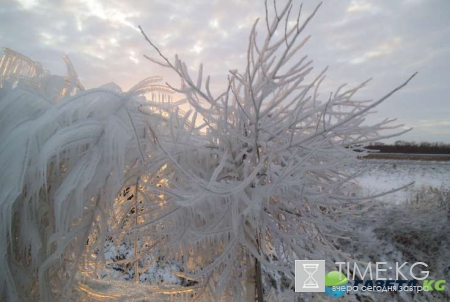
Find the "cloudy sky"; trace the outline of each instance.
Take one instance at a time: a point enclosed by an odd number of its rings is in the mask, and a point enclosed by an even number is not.
[[[60,55],[64,53],[70,57],[84,86],[90,88],[113,81],[126,89],[147,76],[161,75],[167,81],[176,85],[179,81],[174,74],[144,59],[143,54],[154,56],[154,52],[146,43],[136,27],[140,24],[149,36],[170,59],[177,53],[193,69],[197,68],[200,62],[204,62],[205,71],[211,75],[217,90],[225,86],[228,70],[244,66],[248,34],[255,19],[265,15],[263,0],[125,0],[0,0],[0,46],[11,48],[41,63],[54,74],[65,74],[65,67]],[[316,73],[329,65],[328,75],[321,92],[326,94],[344,83],[356,84],[373,76],[373,82],[359,94],[361,98],[379,98],[405,80],[417,70],[419,74],[412,83],[380,106],[373,117],[374,121],[386,117],[397,117],[399,122],[415,129],[402,139],[421,141],[450,141],[450,0],[324,0],[323,6],[304,33],[313,35],[303,52],[313,59]],[[304,0],[304,16],[312,11],[319,1],[313,0]],[[258,29],[263,33],[264,25]],[[301,3],[294,0],[296,7]]]

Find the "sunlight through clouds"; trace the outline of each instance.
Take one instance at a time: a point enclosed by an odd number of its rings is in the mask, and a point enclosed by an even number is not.
[[[347,12],[351,13],[356,12],[360,12],[369,11],[373,8],[371,3],[369,3],[365,1],[352,1],[350,5],[347,9]]]
[[[123,88],[152,74],[159,74],[175,86],[178,82],[177,76],[143,59],[143,55],[155,56],[136,27],[140,24],[148,35],[171,60],[177,54],[196,69],[201,61],[211,77],[212,87],[222,90],[229,69],[240,69],[246,57],[246,45],[241,42],[248,40],[248,33],[257,18],[265,15],[264,4],[262,0],[220,1],[194,0],[186,1],[108,0],[61,0],[56,8],[53,0],[16,0],[0,6],[0,47],[8,47],[44,63],[55,73],[65,72],[65,65],[54,58],[66,53],[78,68],[78,74],[87,87],[99,86],[105,82],[116,82]],[[379,0],[375,1],[361,0],[326,0],[304,33],[313,35],[302,51],[319,68],[329,65],[328,75],[323,85],[332,92],[343,83],[351,83],[358,79],[373,77],[378,81],[367,87],[362,98],[377,98],[389,87],[419,70],[417,85],[406,88],[403,96],[394,97],[391,102],[379,111],[379,117],[396,116],[406,124],[413,120],[442,120],[450,115],[450,106],[445,96],[450,95],[448,83],[450,79],[450,41],[447,37],[450,31],[450,0]],[[314,1],[304,1],[302,19],[306,16],[320,0]],[[258,37],[262,36],[266,24],[260,20],[257,27]],[[302,1],[294,1],[293,12],[298,10]]]
[[[74,10],[76,14],[86,17],[93,16],[112,23],[116,25],[124,25],[129,27],[137,31],[136,25],[128,20],[139,16],[139,13],[135,11],[126,13],[118,9],[110,8],[108,4],[104,5],[102,1],[82,0],[78,0],[79,4],[83,5],[87,10]],[[77,6],[73,5],[74,9]],[[76,3],[77,1],[73,2]]]
[[[209,23],[210,27],[214,28],[218,28],[219,27],[219,23],[218,19],[213,19],[215,20],[211,20]]]
[[[374,49],[365,53],[364,55],[356,58],[352,60],[351,61],[352,64],[359,64],[371,59],[376,58],[382,56],[388,55],[392,53],[397,49],[401,47],[402,40],[400,37],[396,37],[392,39],[381,44]]]
[[[78,31],[83,31],[83,24],[79,16],[76,16],[77,26]]]
[[[139,61],[136,57],[136,56],[135,52],[131,50],[130,52],[129,50],[129,59],[136,64],[140,63],[139,62]]]
[[[38,0],[17,0],[21,5],[24,9],[31,9],[37,6],[38,4]]]
[[[197,41],[195,45],[191,48],[191,52],[193,52],[197,54],[200,54],[203,50],[204,48],[202,47],[202,43],[201,41]]]

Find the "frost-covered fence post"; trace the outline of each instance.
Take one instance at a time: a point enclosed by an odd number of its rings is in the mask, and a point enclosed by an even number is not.
[[[348,181],[358,176],[343,174],[341,167],[365,153],[354,152],[354,148],[379,139],[401,134],[409,130],[400,130],[394,134],[382,134],[382,130],[399,128],[403,125],[391,126],[394,120],[388,119],[373,125],[364,125],[364,120],[371,110],[408,83],[415,74],[401,85],[377,100],[353,100],[355,93],[366,85],[368,81],[347,90],[344,84],[324,99],[319,96],[320,85],[324,79],[327,68],[312,76],[312,61],[305,55],[300,60],[294,59],[311,36],[303,36],[304,29],[319,9],[320,3],[306,19],[301,17],[302,5],[297,13],[291,0],[280,9],[275,2],[272,12],[266,5],[266,19],[262,26],[266,39],[258,40],[258,18],[250,32],[246,56],[248,61],[242,68],[230,70],[224,91],[216,95],[210,88],[210,76],[204,78],[201,64],[196,79],[190,76],[186,64],[177,57],[171,62],[141,28],[142,34],[158,55],[159,59],[147,57],[152,62],[171,69],[179,75],[182,81],[181,88],[172,88],[185,96],[194,111],[181,116],[177,112],[170,117],[169,134],[159,135],[158,142],[168,161],[169,184],[165,191],[184,214],[179,223],[187,225],[182,234],[185,239],[180,244],[180,251],[190,251],[189,255],[201,255],[203,260],[184,272],[186,277],[199,279],[205,286],[213,284],[218,292],[228,286],[235,290],[239,285],[236,280],[255,275],[251,264],[257,260],[266,272],[276,272],[293,283],[294,259],[328,259],[336,253],[335,242],[339,232],[344,232],[341,218],[351,214],[346,204],[365,206],[360,202],[367,197],[354,197]],[[179,127],[187,121],[191,121],[189,127]],[[246,283],[248,288],[253,287],[254,281]],[[253,259],[243,264],[239,259]],[[260,230],[260,237],[256,236],[256,230]]]

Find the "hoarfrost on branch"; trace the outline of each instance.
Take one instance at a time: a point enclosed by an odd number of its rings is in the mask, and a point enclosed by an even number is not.
[[[125,93],[115,83],[87,90],[79,83],[75,70],[67,57],[68,73],[67,77],[52,76],[36,63],[12,53],[1,62],[0,125],[1,240],[6,244],[0,245],[0,293],[9,299],[38,297],[43,301],[61,299],[75,288],[78,295],[96,298],[95,293],[102,292],[106,296],[118,298],[122,295],[106,284],[103,280],[126,280],[137,283],[145,282],[150,269],[162,260],[170,264],[183,286],[166,283],[132,292],[143,294],[179,293],[197,299],[203,295],[215,298],[225,292],[237,298],[254,294],[247,284],[253,278],[258,298],[262,297],[261,269],[294,283],[294,259],[330,259],[334,254],[346,259],[351,257],[336,250],[336,240],[346,234],[346,218],[365,207],[366,196],[356,196],[351,180],[359,176],[343,174],[341,167],[367,152],[362,145],[386,137],[382,132],[400,127],[391,125],[394,120],[388,119],[373,125],[363,123],[371,110],[409,82],[414,75],[401,85],[377,100],[354,100],[354,96],[368,81],[352,88],[341,85],[335,92],[322,96],[318,94],[327,69],[312,76],[312,61],[305,56],[298,60],[298,55],[309,38],[302,33],[319,8],[320,4],[304,20],[295,10],[291,0],[281,9],[275,5],[272,19],[266,2],[266,20],[256,21],[249,35],[246,66],[229,71],[225,90],[217,95],[210,90],[210,77],[203,77],[202,65],[195,77],[189,74],[186,64],[177,57],[171,63],[141,29],[143,35],[160,57],[151,61],[171,69],[183,80],[180,88],[158,85],[159,77],[148,78]],[[173,90],[186,97],[180,102],[171,102]],[[187,112],[177,109],[181,103],[188,103],[193,109]],[[259,41],[258,28],[265,32],[265,38]]]

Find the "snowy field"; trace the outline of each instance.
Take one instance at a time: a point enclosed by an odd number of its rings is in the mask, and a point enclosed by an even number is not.
[[[394,160],[366,159],[354,164],[346,166],[348,174],[360,171],[366,172],[357,179],[362,189],[357,195],[367,196],[374,195],[393,190],[413,182],[411,186],[396,192],[375,199],[385,202],[401,203],[415,200],[423,190],[433,190],[446,191],[450,190],[450,162],[441,162],[409,160]],[[148,284],[146,295],[152,295],[156,300],[165,301],[175,301],[181,299],[182,296],[162,294],[172,287],[177,290],[177,286],[192,286],[196,288],[195,284],[177,276],[172,272],[180,270],[181,266],[173,262],[166,264],[163,256],[156,259],[149,254],[143,262],[151,264],[145,272],[140,274],[140,282]],[[123,286],[135,286],[138,291],[137,285],[132,283],[123,284],[119,281],[128,281],[133,280],[134,271],[132,267],[127,267],[115,262],[119,260],[133,257],[134,251],[132,245],[124,242],[119,246],[115,246],[112,242],[107,241],[104,247],[105,257],[108,264],[106,269],[101,271],[100,280],[92,279],[90,280],[99,284],[104,288],[103,294],[115,296]],[[267,296],[267,301],[284,301],[274,290],[271,295]],[[396,250],[395,246],[383,241],[385,250]],[[288,292],[288,296],[292,298],[292,292]],[[378,298],[383,298],[379,294]],[[443,273],[439,271],[438,275]]]
[[[450,190],[450,162],[406,160],[384,160],[372,159],[368,160],[361,160],[357,166],[348,166],[350,172],[356,172],[357,168],[365,173],[357,179],[362,188],[362,194],[366,196],[378,194],[383,192],[390,191],[408,184],[414,182],[411,186],[396,192],[378,198],[378,200],[400,203],[406,201],[410,201],[414,199],[419,191],[432,188],[441,190]]]

